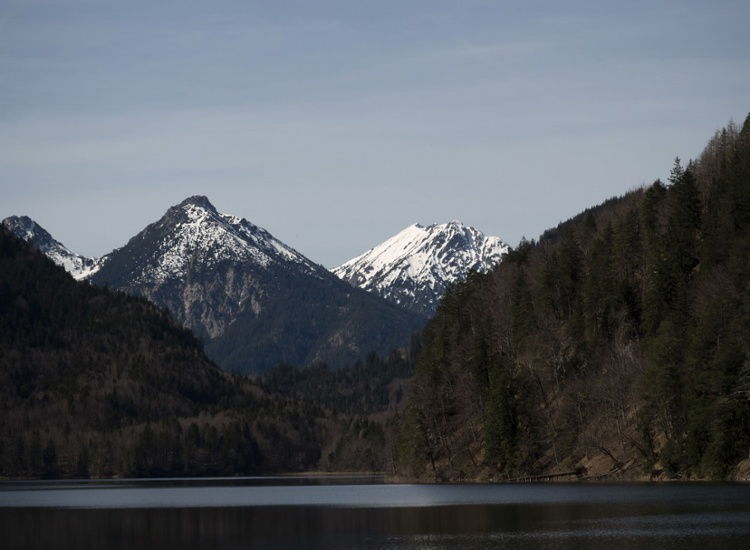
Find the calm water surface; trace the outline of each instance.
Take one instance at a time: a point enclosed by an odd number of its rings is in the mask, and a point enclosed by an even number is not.
[[[393,550],[410,549],[627,549],[750,549],[750,485],[715,484],[632,484],[622,485],[546,484],[520,485],[432,485],[386,484],[378,477],[325,477],[277,477],[216,479],[29,482],[0,482],[0,548],[102,549],[107,548],[201,549],[286,548],[339,549],[355,548]]]

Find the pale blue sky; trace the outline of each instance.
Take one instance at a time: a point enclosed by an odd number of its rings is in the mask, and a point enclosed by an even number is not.
[[[0,0],[0,216],[28,213],[75,252],[98,256],[118,246],[187,195],[206,194],[221,211],[246,217],[322,264],[333,267],[414,222],[430,223],[458,219],[516,245],[522,235],[532,237],[590,205],[667,174],[674,156],[695,157],[715,130],[732,118],[741,123],[750,109],[750,2],[605,2],[391,1],[143,2]]]

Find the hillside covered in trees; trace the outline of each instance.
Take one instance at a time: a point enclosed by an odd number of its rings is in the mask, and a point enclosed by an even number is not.
[[[0,227],[0,477],[48,477],[222,475],[296,471],[325,468],[379,470],[384,460],[383,430],[368,418],[402,401],[404,392],[398,378],[408,376],[411,370],[398,352],[383,361],[374,355],[351,368],[332,371],[322,366],[308,369],[281,367],[256,380],[223,372],[206,359],[196,338],[148,301],[76,281],[38,251]]]
[[[165,313],[146,301],[74,281],[64,270],[2,228],[0,232],[0,430],[0,472],[5,475],[29,477],[71,475],[142,475],[153,471],[203,473],[221,469],[252,470],[259,465],[260,455],[242,417],[219,419],[217,413],[241,397],[238,384],[206,359],[193,335],[179,326]],[[199,456],[192,447],[210,449],[211,459]]]
[[[522,242],[492,274],[475,276],[451,291],[424,332],[412,392],[400,435],[400,474],[433,479],[508,479],[565,472],[580,478],[604,476],[630,478],[711,478],[742,477],[736,469],[750,449],[750,116],[741,129],[732,124],[715,135],[699,158],[683,167],[676,160],[669,182],[659,182],[603,203],[546,232],[537,242]]]

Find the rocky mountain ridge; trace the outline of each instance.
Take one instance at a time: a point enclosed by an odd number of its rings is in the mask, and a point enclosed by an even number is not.
[[[44,228],[27,216],[9,216],[2,221],[2,225],[18,237],[33,244],[56,264],[62,267],[77,280],[87,279],[100,267],[99,259],[86,257],[73,252],[60,242],[54,239]]]

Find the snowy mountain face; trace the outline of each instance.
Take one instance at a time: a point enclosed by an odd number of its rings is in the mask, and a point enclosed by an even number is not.
[[[122,255],[121,251],[126,249],[135,256],[128,256],[130,270],[127,274],[128,285],[151,288],[172,281],[185,281],[189,274],[199,266],[201,270],[211,270],[225,263],[246,263],[264,269],[291,263],[299,269],[312,275],[321,275],[322,268],[274,237],[264,229],[254,225],[243,218],[219,213],[206,197],[194,196],[173,207],[157,222],[150,225],[121,249],[116,250],[105,258],[105,264]]]
[[[100,266],[99,259],[85,257],[74,253],[54,238],[43,228],[27,216],[10,216],[2,221],[3,225],[18,237],[33,245],[58,265],[62,267],[77,280],[85,279],[97,271]]]
[[[434,313],[441,298],[450,284],[463,280],[472,270],[487,272],[499,263],[509,248],[499,237],[486,236],[477,230],[456,221],[425,226],[414,224],[379,245],[333,269],[333,273],[350,284],[376,294],[395,304],[430,317]]]
[[[297,364],[325,362],[335,365],[351,363],[369,351],[386,352],[406,341],[412,332],[419,328],[423,320],[361,291],[356,292],[325,269],[247,220],[218,212],[206,197],[194,196],[169,209],[161,219],[148,226],[125,245],[104,257],[97,272],[90,277],[91,282],[145,297],[167,310],[203,340],[208,356],[224,368],[245,372],[262,370],[282,362]]]
[[[260,313],[262,286],[258,283],[278,272],[290,269],[312,277],[325,277],[324,269],[275,238],[265,230],[244,219],[218,212],[205,196],[193,196],[170,208],[160,220],[148,226],[125,245],[102,258],[102,267],[91,280],[96,284],[103,284],[145,297],[170,310],[175,317],[200,335],[210,338],[219,337],[239,314],[247,309]]]

